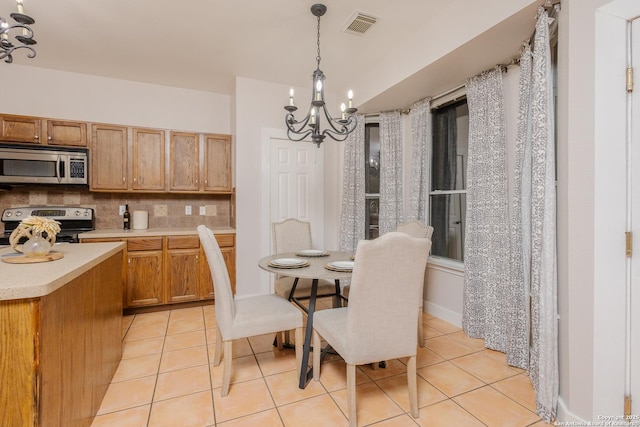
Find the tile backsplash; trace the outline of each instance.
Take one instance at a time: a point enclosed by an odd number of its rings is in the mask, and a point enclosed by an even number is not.
[[[235,223],[233,203],[235,197],[227,195],[167,194],[109,193],[98,193],[83,189],[53,187],[49,188],[41,187],[34,189],[25,187],[0,191],[0,212],[9,207],[36,206],[81,206],[95,209],[95,229],[116,229],[124,227],[122,217],[119,213],[119,206],[127,204],[133,218],[133,210],[141,210],[149,212],[148,223],[149,228],[185,227],[195,227],[200,224],[204,224],[210,227],[233,227]],[[192,215],[185,215],[185,206],[191,206]],[[206,215],[200,215],[200,207],[204,207]]]

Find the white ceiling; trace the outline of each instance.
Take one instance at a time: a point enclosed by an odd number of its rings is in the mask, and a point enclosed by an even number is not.
[[[14,54],[14,63],[80,73],[233,95],[236,76],[295,86],[309,87],[310,76],[316,65],[316,19],[309,10],[314,1],[287,0],[24,0],[25,13],[35,18],[36,59],[27,59],[21,51]],[[359,79],[364,71],[380,66],[381,52],[389,52],[436,19],[452,5],[451,0],[324,0],[329,10],[321,20],[321,66],[333,91],[343,91]],[[365,112],[404,107],[424,97],[434,95],[451,85],[517,55],[520,44],[533,30],[536,3],[541,4],[542,0],[519,0],[531,5],[428,66],[416,70],[413,75],[385,87],[359,107]],[[341,30],[356,10],[379,17],[379,22],[363,36],[347,34]],[[16,9],[15,0],[0,0],[0,15],[6,19]],[[459,30],[455,21],[450,26],[452,31]]]

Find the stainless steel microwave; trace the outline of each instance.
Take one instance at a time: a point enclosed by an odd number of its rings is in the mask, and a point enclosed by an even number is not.
[[[88,184],[88,158],[86,149],[74,148],[42,147],[44,146],[32,147],[0,146],[0,183],[15,184]]]

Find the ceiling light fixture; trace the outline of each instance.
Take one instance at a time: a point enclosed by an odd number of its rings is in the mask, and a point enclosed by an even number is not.
[[[31,46],[37,43],[33,38],[35,32],[28,26],[35,23],[34,19],[24,13],[23,0],[17,0],[18,13],[11,13],[10,17],[18,23],[10,26],[4,18],[0,17],[0,59],[4,59],[6,63],[12,63],[13,59],[12,54],[15,49],[26,49],[30,51],[27,55],[28,58],[33,58],[37,55],[35,49]],[[19,34],[14,35],[11,39],[11,30],[16,30]]]
[[[289,97],[289,105],[284,107],[287,112],[285,117],[288,139],[295,141],[300,141],[310,136],[312,140],[319,147],[327,135],[337,141],[343,141],[356,128],[357,120],[354,114],[358,111],[353,106],[353,94],[351,89],[348,93],[348,107],[341,103],[341,115],[340,119],[333,118],[326,108],[324,92],[324,85],[325,75],[320,69],[320,17],[326,13],[327,7],[322,4],[314,4],[311,8],[311,13],[317,17],[317,67],[312,76],[312,101],[307,115],[301,120],[297,121],[293,114],[297,109],[294,103],[294,90],[290,88]],[[321,123],[325,118],[328,127],[321,131]]]

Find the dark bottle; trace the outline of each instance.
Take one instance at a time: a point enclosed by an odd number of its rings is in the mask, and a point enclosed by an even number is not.
[[[125,205],[125,210],[123,216],[123,227],[125,230],[129,230],[130,228],[130,215],[128,207],[128,204]]]

